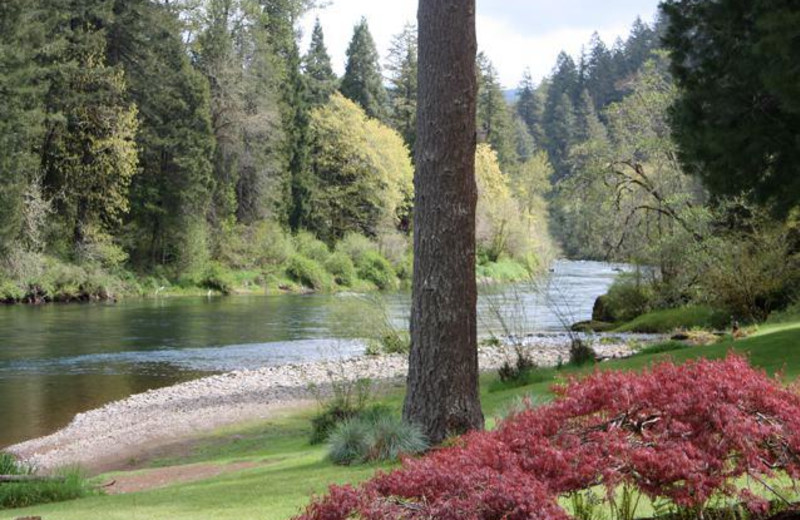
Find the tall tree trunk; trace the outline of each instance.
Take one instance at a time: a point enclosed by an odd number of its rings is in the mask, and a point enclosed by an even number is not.
[[[405,419],[421,425],[432,443],[439,443],[449,435],[482,428],[484,422],[479,399],[476,318],[475,237],[475,218],[477,191],[475,178],[476,114],[477,81],[476,70],[475,0],[420,0],[418,14],[419,41],[418,104],[414,223],[414,267],[411,321],[411,348],[404,414]]]

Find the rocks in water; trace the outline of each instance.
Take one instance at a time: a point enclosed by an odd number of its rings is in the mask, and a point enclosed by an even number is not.
[[[601,321],[589,320],[575,323],[569,328],[574,332],[590,333],[591,332],[607,332],[613,330],[616,326],[615,324]]]

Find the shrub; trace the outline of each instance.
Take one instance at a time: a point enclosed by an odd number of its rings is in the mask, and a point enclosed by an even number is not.
[[[366,255],[373,252],[378,252],[378,247],[365,236],[355,233],[347,233],[342,240],[340,240],[336,246],[336,251],[346,254],[353,262],[357,266],[362,263]]]
[[[800,478],[800,396],[784,388],[781,383],[750,367],[744,358],[732,355],[723,360],[698,360],[679,366],[664,362],[640,373],[599,371],[582,380],[571,380],[555,387],[556,400],[547,405],[526,409],[503,420],[496,431],[470,433],[452,445],[420,459],[406,459],[400,469],[379,474],[358,487],[332,486],[328,495],[313,502],[298,519],[341,520],[354,517],[372,518],[443,519],[530,518],[567,519],[565,511],[558,505],[558,496],[570,496],[600,485],[606,488],[606,501],[614,498],[621,487],[630,493],[644,493],[653,503],[668,500],[682,511],[703,510],[713,497],[737,498],[758,514],[765,512],[769,504],[744,486],[783,471],[791,479]],[[625,515],[635,515],[635,505]]]
[[[217,262],[212,262],[203,273],[199,281],[198,285],[203,288],[216,291],[226,295],[232,292],[235,284],[234,275],[226,268]]]
[[[309,442],[312,444],[319,444],[327,441],[330,435],[339,425],[356,416],[360,410],[355,406],[338,401],[334,401],[326,405],[321,412],[317,414],[311,419],[312,431]]]
[[[356,264],[359,277],[375,284],[379,289],[383,290],[395,288],[397,281],[396,275],[390,263],[376,251],[367,251]]]
[[[513,362],[506,359],[498,371],[498,375],[501,382],[509,382],[524,379],[529,372],[537,368],[536,364],[528,354],[519,345],[515,345],[515,359]]]
[[[642,279],[640,273],[623,273],[616,278],[604,299],[605,310],[616,322],[629,321],[649,311],[651,307],[651,302],[654,297],[652,287]]]
[[[419,427],[406,423],[398,416],[393,414],[383,407],[370,412],[365,412],[342,423],[330,436],[329,458],[336,464],[345,465],[375,461],[386,461],[395,460],[403,454],[417,454],[426,450],[428,445]]]
[[[577,338],[573,338],[571,341],[569,353],[570,354],[569,363],[575,366],[581,366],[587,364],[597,362],[597,355],[593,349],[585,342]]]
[[[344,253],[337,251],[331,255],[325,263],[326,270],[333,275],[336,283],[343,286],[352,286],[355,281],[357,276],[355,267],[351,259]]]
[[[299,231],[293,238],[294,247],[297,253],[310,259],[320,264],[324,264],[330,255],[330,251],[325,243],[316,238],[313,234],[307,231]]]
[[[294,254],[289,261],[286,270],[286,274],[293,280],[306,287],[316,290],[323,290],[329,288],[332,281],[330,275],[315,261],[299,254]]]

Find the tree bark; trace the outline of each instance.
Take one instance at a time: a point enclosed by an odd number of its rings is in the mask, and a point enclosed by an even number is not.
[[[475,169],[477,79],[476,70],[475,0],[420,0],[418,11],[419,48],[417,128],[414,222],[414,266],[411,319],[411,347],[404,418],[421,426],[432,443],[439,443],[448,436],[483,427],[484,420],[479,401],[476,316],[477,291],[475,273],[475,215],[477,196]]]

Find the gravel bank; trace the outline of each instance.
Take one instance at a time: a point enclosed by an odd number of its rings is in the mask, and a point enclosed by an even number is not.
[[[378,357],[359,357],[343,360],[276,366],[225,373],[138,394],[77,415],[68,426],[53,434],[14,445],[7,450],[44,471],[68,464],[79,464],[87,467],[109,469],[150,448],[193,437],[223,426],[263,419],[283,410],[295,408],[313,403],[315,395],[309,385],[318,385],[318,392],[327,392],[332,378],[366,378],[387,383],[404,380],[407,370],[406,356],[391,355]],[[525,349],[540,366],[550,366],[568,358],[569,340],[564,335],[531,335],[521,339]],[[631,336],[642,342],[656,340],[657,336],[636,335],[632,336],[614,335],[615,340],[593,341],[593,347],[602,358],[625,357],[633,352],[625,342]],[[511,359],[509,347],[482,347],[479,352],[479,364],[482,371],[497,369],[507,359]]]

